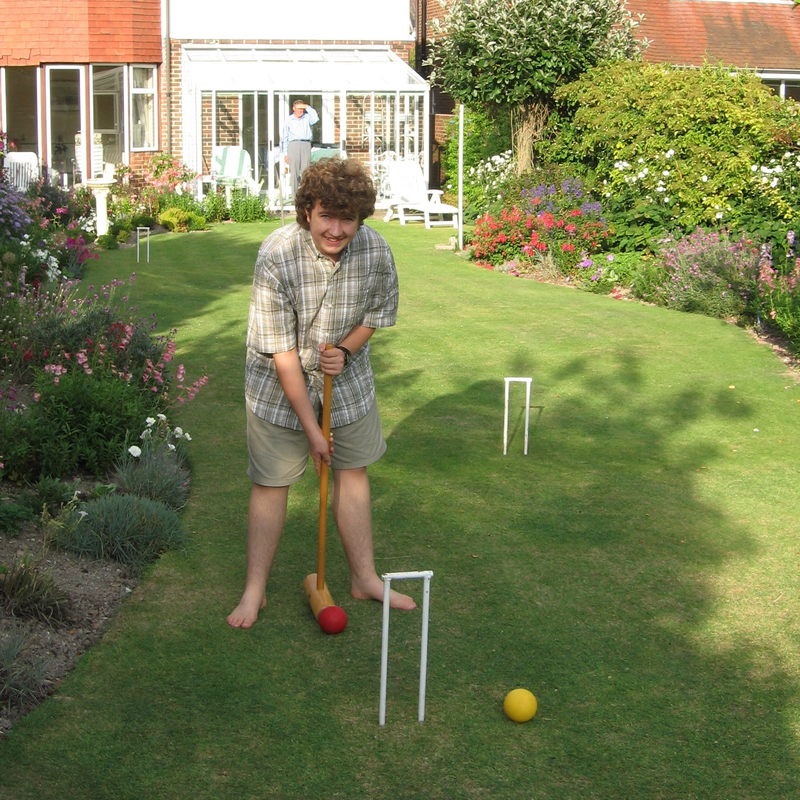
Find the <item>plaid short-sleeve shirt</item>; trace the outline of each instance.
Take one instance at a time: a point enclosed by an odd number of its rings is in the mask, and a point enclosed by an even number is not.
[[[256,262],[248,324],[245,387],[246,400],[253,413],[273,424],[297,430],[302,427],[279,382],[272,355],[297,348],[311,402],[317,410],[321,403],[323,374],[319,366],[319,344],[338,344],[358,325],[375,328],[395,325],[398,302],[398,285],[393,256],[387,243],[376,231],[362,224],[336,264],[318,252],[310,233],[294,222],[275,231],[263,241]],[[375,392],[368,343],[353,356],[341,375],[334,377],[331,425],[337,427],[354,422],[366,414],[374,400]]]

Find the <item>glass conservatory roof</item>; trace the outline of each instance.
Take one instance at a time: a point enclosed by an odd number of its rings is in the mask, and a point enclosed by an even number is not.
[[[384,47],[328,47],[221,45],[183,45],[184,79],[202,90],[235,91],[262,89],[323,92],[327,91],[392,92],[398,91],[423,92],[428,90],[427,82],[389,49]]]

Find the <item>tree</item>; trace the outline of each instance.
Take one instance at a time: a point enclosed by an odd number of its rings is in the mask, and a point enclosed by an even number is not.
[[[540,135],[551,109],[553,93],[559,86],[572,82],[592,66],[608,61],[634,57],[640,50],[632,32],[638,22],[627,9],[624,0],[446,0],[449,8],[444,18],[433,22],[434,33],[429,64],[433,67],[431,78],[456,100],[472,108],[480,107],[494,114],[510,114],[514,149],[520,174],[531,166],[532,144]]]

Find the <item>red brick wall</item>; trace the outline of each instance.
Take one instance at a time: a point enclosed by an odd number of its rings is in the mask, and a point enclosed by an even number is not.
[[[161,63],[160,0],[28,0],[23,4],[18,0],[0,0],[0,17],[3,21],[0,66],[29,66],[43,63],[132,62]]]

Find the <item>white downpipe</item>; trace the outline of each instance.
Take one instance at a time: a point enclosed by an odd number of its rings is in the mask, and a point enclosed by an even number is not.
[[[464,153],[464,117],[465,111],[464,104],[460,104],[459,109],[458,142],[458,247],[459,251],[463,250],[464,241],[463,224],[463,214],[464,208],[463,193]]]

